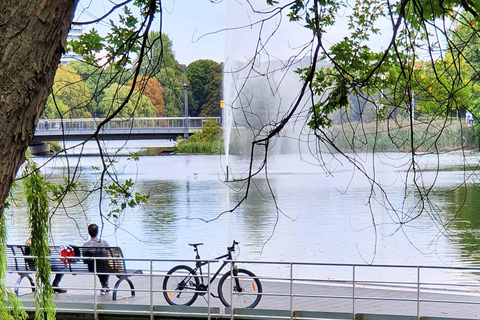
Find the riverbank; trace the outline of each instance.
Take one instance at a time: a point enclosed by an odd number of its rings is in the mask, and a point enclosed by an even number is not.
[[[401,122],[389,121],[376,122],[365,124],[357,123],[340,126],[333,126],[330,137],[340,149],[345,152],[369,152],[373,151],[394,152],[411,152],[412,148],[417,152],[448,151],[452,151],[462,149],[471,149],[475,147],[473,127],[465,125],[457,120],[444,120],[426,121],[417,120],[411,125],[406,121]]]
[[[357,152],[411,152],[412,146],[416,152],[443,152],[464,149],[477,149],[479,144],[477,135],[474,131],[474,127],[468,126],[456,119],[427,120],[416,120],[411,127],[407,120],[402,121],[388,120],[368,123],[352,122],[334,125],[330,128],[317,132],[317,137],[308,129],[301,125],[293,126],[287,126],[280,136],[276,137],[272,144],[271,153],[280,154],[315,152],[319,147],[322,152],[335,153],[339,150],[346,153]],[[251,130],[236,128],[232,133],[230,148],[231,154],[247,154],[251,152],[253,136]],[[331,147],[329,141],[334,143],[335,149]],[[412,135],[413,128],[413,141]]]

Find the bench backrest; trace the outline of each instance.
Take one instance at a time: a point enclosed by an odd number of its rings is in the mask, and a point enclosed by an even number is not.
[[[30,255],[27,251],[27,246],[23,245],[7,245],[7,250],[6,254],[7,258],[7,267],[9,271],[16,271],[20,272],[24,271],[26,272],[31,271],[35,271],[35,261],[31,258],[24,258]]]
[[[97,268],[97,272],[114,273],[124,273],[126,269],[121,248],[117,247],[80,247],[72,246],[76,257],[84,257],[83,261],[85,264],[81,263],[77,260],[71,260],[71,263],[67,263],[66,267],[70,272],[85,271],[88,267],[88,271],[93,272],[95,263],[93,259],[87,259],[96,257],[115,258],[120,259],[98,259],[96,263]],[[7,245],[7,265],[8,271],[25,272],[29,272],[36,271],[34,258],[27,258],[30,254],[29,248],[24,245]],[[64,266],[63,260],[60,254],[61,248],[57,246],[50,247],[51,257],[50,261],[52,268]]]
[[[117,247],[77,247],[80,252],[80,256],[88,258],[93,257],[116,258],[120,259],[98,259],[96,262],[97,272],[116,273],[124,273],[126,269],[121,248]],[[84,263],[88,264],[89,271],[93,272],[94,268],[94,260],[84,259]]]

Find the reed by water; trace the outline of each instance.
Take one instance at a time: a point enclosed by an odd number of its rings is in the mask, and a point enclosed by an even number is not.
[[[291,131],[278,139],[283,139],[282,143],[272,144],[281,153],[295,153],[302,149],[302,144],[309,145],[309,150],[315,150],[319,146],[324,151],[337,152],[332,148],[328,146],[327,140],[332,141],[338,149],[344,152],[369,152],[373,151],[390,152],[411,152],[412,147],[418,152],[449,151],[464,148],[471,149],[479,147],[479,137],[473,126],[467,126],[459,120],[442,119],[433,121],[417,120],[411,125],[406,121],[399,122],[391,120],[365,123],[359,122],[352,122],[334,125],[330,128],[318,131],[316,137],[311,130],[307,132],[299,128],[286,128]],[[230,154],[248,154],[252,146],[251,142],[254,137],[251,130],[235,129],[239,134],[233,135],[230,144]],[[321,143],[317,144],[320,138]]]

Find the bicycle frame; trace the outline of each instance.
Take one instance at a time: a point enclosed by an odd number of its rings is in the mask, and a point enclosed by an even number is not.
[[[213,282],[222,271],[226,265],[231,263],[232,265],[236,265],[235,264],[232,259],[232,254],[230,253],[234,250],[230,250],[230,248],[234,249],[234,247],[235,243],[233,246],[228,248],[228,253],[215,258],[214,260],[219,260],[224,258],[228,258],[229,259],[223,261],[222,265],[219,268],[209,280],[207,284],[204,281],[202,266],[206,265],[210,263],[210,261],[204,261],[206,262],[198,261],[196,262],[196,266],[194,270],[199,276],[201,282],[199,286],[203,286],[206,290]],[[194,250],[196,254],[195,260],[201,260],[197,246],[194,246]]]

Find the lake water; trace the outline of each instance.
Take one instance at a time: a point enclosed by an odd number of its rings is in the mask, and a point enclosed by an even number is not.
[[[307,156],[287,154],[271,157],[268,167],[268,181],[263,174],[255,179],[247,199],[232,213],[226,212],[234,207],[244,194],[241,190],[243,182],[225,182],[224,157],[216,155],[174,155],[142,156],[137,163],[121,156],[116,166],[120,180],[131,178],[137,183],[137,191],[151,195],[148,205],[127,211],[115,222],[103,219],[104,227],[103,237],[112,245],[122,246],[126,257],[135,258],[186,259],[195,258],[188,243],[203,242],[202,258],[211,258],[224,253],[226,247],[234,239],[240,242],[239,260],[338,263],[359,263],[456,266],[479,265],[480,253],[477,236],[480,231],[480,218],[477,211],[480,199],[479,191],[469,187],[466,206],[458,215],[458,219],[450,225],[450,233],[443,232],[436,222],[435,216],[426,214],[402,227],[391,219],[398,214],[385,209],[381,201],[373,201],[369,207],[370,187],[367,180],[345,161],[338,162],[327,155],[325,159],[332,173],[328,174]],[[87,239],[86,225],[92,222],[100,224],[98,197],[77,205],[75,199],[70,199],[64,211],[60,210],[52,216],[52,240],[57,244],[81,244]],[[452,192],[453,187],[462,185],[468,171],[458,169],[464,161],[460,153],[441,154],[442,170],[435,176],[436,170],[426,171],[423,176],[426,183],[436,178],[436,186],[431,198],[452,217],[465,198],[465,190],[461,187]],[[384,184],[390,201],[398,207],[408,208],[419,199],[413,191],[404,202],[404,181],[406,154],[385,154],[376,159],[377,179]],[[8,243],[23,243],[28,237],[26,209],[17,191],[18,204],[7,212]],[[97,155],[81,158],[82,182],[91,186],[98,180],[98,173],[91,167],[100,165]],[[44,174],[59,182],[68,165],[72,168],[76,163],[74,159],[59,158],[45,166]],[[238,179],[245,176],[248,165],[248,158],[233,155],[230,159],[231,177]],[[436,159],[433,155],[422,158],[423,167],[435,167]],[[470,164],[477,164],[480,158],[477,153],[472,152],[466,156]],[[364,163],[367,169],[371,167],[372,159],[365,155]],[[108,211],[108,200],[103,203],[104,214]],[[469,184],[475,182],[475,177],[469,176]],[[46,159],[36,158],[40,163]],[[271,192],[275,195],[276,206]]]

